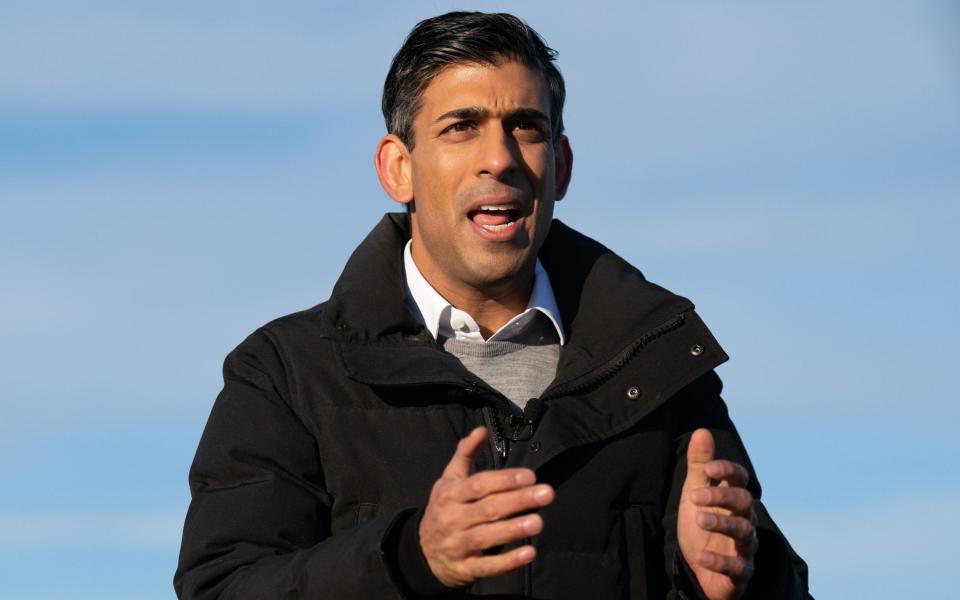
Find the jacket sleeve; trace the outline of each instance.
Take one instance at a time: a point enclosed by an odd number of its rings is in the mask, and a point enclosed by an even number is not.
[[[709,429],[714,436],[717,458],[731,460],[745,466],[750,474],[748,488],[755,498],[755,509],[758,519],[757,532],[759,544],[755,560],[755,572],[742,600],[813,600],[808,591],[807,566],[791,547],[772,519],[761,501],[762,492],[754,469],[720,395],[722,385],[718,376],[712,372],[684,389],[674,398],[678,427],[676,466],[664,519],[665,537],[665,560],[669,577],[673,584],[672,598],[705,598],[692,572],[684,561],[677,542],[677,514],[682,486],[686,476],[686,452],[692,432],[701,427]]]
[[[402,598],[385,550],[408,514],[405,510],[385,515],[331,536],[330,510],[332,499],[325,488],[322,465],[316,441],[290,403],[282,359],[267,333],[260,331],[252,335],[227,357],[224,366],[224,387],[216,401],[203,434],[189,476],[192,498],[185,522],[180,557],[173,583],[179,598],[186,600],[289,598]]]

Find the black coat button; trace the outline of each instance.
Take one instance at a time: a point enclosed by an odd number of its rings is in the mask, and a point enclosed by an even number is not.
[[[532,441],[528,447],[528,453],[533,454],[537,453],[541,450],[541,445],[539,441]]]

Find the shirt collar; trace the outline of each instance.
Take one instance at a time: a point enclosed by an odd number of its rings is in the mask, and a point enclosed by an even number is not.
[[[453,306],[434,289],[424,277],[413,260],[411,249],[412,242],[408,241],[404,249],[404,273],[406,301],[417,320],[427,328],[434,338],[445,337],[480,342],[509,340],[526,329],[538,312],[546,316],[556,329],[561,346],[566,341],[555,297],[547,274],[538,257],[535,263],[535,276],[530,298],[525,310],[511,319],[488,339],[484,340],[477,324],[471,315]]]

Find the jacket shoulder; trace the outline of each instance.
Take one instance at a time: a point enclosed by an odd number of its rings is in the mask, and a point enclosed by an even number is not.
[[[312,338],[323,337],[326,327],[324,319],[327,313],[327,307],[330,301],[325,301],[312,307],[275,318],[258,328],[255,333],[260,332],[278,341],[299,339],[306,336]]]
[[[228,354],[224,364],[224,375],[229,376],[232,365],[244,364],[269,376],[273,379],[282,378],[303,356],[307,355],[326,339],[324,318],[327,301],[309,308],[276,318],[255,329]]]

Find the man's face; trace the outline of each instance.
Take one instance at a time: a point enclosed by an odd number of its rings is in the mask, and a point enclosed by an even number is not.
[[[549,229],[555,200],[563,193],[569,173],[565,140],[556,146],[551,136],[549,91],[544,77],[537,71],[513,61],[498,66],[467,64],[451,66],[440,72],[427,87],[413,125],[414,148],[410,154],[410,173],[415,208],[412,214],[413,256],[421,272],[443,295],[491,291],[510,292],[511,287],[530,285],[535,259]]]

